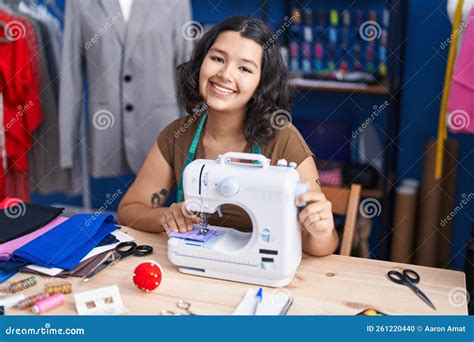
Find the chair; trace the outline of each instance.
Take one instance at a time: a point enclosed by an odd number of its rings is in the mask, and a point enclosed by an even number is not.
[[[352,184],[350,188],[335,187],[329,186],[322,186],[322,190],[326,197],[332,203],[332,212],[335,214],[345,216],[344,228],[341,247],[340,251],[340,255],[350,256],[353,238],[354,236],[356,221],[358,214],[359,204],[361,193],[361,186],[358,184]]]

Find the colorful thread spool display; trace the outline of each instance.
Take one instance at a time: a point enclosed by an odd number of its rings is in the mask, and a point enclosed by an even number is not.
[[[54,294],[35,303],[35,304],[32,308],[33,313],[37,314],[41,314],[51,310],[60,306],[64,303],[64,295],[60,293],[56,293]]]
[[[133,281],[136,286],[142,291],[149,292],[154,290],[159,287],[162,281],[163,272],[161,266],[157,262],[153,261],[145,261],[137,266],[134,271],[133,276]]]
[[[30,308],[38,302],[50,296],[49,295],[48,293],[39,293],[37,294],[29,297],[17,303],[14,307],[20,310],[22,310]]]
[[[72,293],[72,285],[73,284],[65,282],[67,283],[52,284],[48,285],[45,286],[45,292],[51,295],[56,294],[54,293],[68,294]]]
[[[8,293],[11,294],[15,293],[20,292],[37,284],[37,281],[35,276],[31,276],[31,277],[15,282],[2,289],[3,291]]]

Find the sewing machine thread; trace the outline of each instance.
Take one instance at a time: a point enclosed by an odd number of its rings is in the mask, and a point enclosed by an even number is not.
[[[40,314],[61,306],[64,302],[64,295],[60,293],[56,293],[52,295],[37,302],[32,308],[33,313],[38,314]]]
[[[7,286],[6,291],[6,292],[11,294],[14,293],[20,292],[24,290],[37,284],[37,282],[36,277],[32,276],[31,277],[18,281]]]
[[[19,302],[15,305],[15,308],[22,310],[30,308],[39,301],[49,297],[49,295],[50,294],[42,292],[44,293],[39,293],[35,295],[28,297],[25,299]]]
[[[51,295],[58,293],[64,294],[68,294],[72,293],[72,284],[70,283],[63,283],[59,284],[53,284],[46,286],[45,287],[45,292]]]

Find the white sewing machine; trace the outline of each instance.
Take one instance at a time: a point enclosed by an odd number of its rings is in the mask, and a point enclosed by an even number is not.
[[[253,225],[253,232],[243,232],[229,228],[212,226],[206,227],[219,232],[205,242],[173,238],[168,239],[168,258],[184,273],[274,287],[281,287],[290,283],[301,260],[302,249],[300,228],[297,218],[296,196],[307,191],[307,184],[301,182],[294,162],[287,165],[286,160],[279,160],[277,166],[271,166],[267,158],[259,154],[230,152],[218,157],[217,161],[200,159],[192,162],[185,169],[183,176],[183,185],[186,210],[210,214],[218,211],[221,204],[234,204],[244,209],[250,217]],[[259,161],[259,164],[230,161],[232,159]]]

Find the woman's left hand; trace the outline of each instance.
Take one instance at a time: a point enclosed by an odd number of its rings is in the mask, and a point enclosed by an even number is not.
[[[332,210],[332,204],[328,201],[323,193],[314,191],[310,192],[307,192],[299,196],[296,200],[297,205],[305,202],[307,203],[303,210],[299,213],[298,217],[301,227],[311,233],[319,234],[320,233],[329,233],[333,231],[334,227],[334,222]]]

